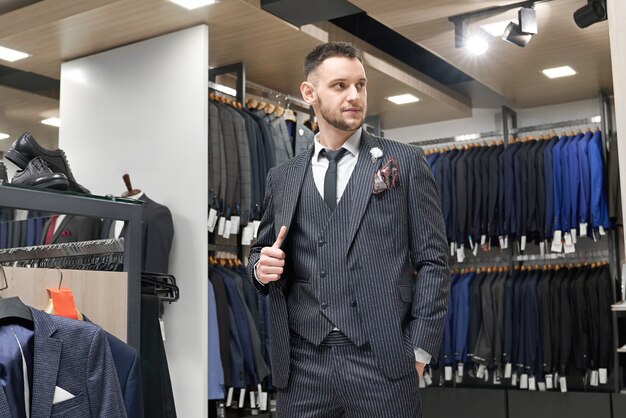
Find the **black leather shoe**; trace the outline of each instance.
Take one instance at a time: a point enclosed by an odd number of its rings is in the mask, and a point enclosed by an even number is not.
[[[49,150],[40,146],[29,132],[24,132],[12,145],[6,154],[6,158],[22,169],[26,168],[30,161],[38,157],[42,157],[46,161],[49,168],[52,172],[62,174],[65,176],[69,184],[69,190],[89,194],[89,190],[77,183],[72,173],[64,151],[60,149],[54,150]]]
[[[69,186],[67,177],[61,173],[54,173],[48,166],[46,161],[41,157],[37,157],[31,160],[24,170],[16,172],[12,180],[12,184],[20,186],[27,186],[41,188],[46,188],[67,191]]]

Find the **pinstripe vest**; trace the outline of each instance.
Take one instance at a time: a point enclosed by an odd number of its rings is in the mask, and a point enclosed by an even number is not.
[[[350,180],[335,210],[331,212],[318,191],[314,182],[310,164],[302,186],[295,214],[290,228],[286,269],[289,289],[287,306],[290,330],[318,346],[336,325],[356,345],[363,345],[367,340],[361,324],[354,293],[349,278],[349,273],[346,261],[350,220],[352,189],[352,181]]]

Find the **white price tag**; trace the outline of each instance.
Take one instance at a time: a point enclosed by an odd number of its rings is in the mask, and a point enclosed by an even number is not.
[[[517,372],[511,376],[511,385],[515,387],[516,385],[517,387],[518,377]]]
[[[553,389],[553,378],[552,374],[547,374],[546,377],[546,388],[549,389]]]
[[[605,368],[600,368],[599,371],[599,383],[602,384],[606,384],[608,380],[608,370]]]
[[[521,237],[520,250],[523,251],[525,251],[526,245],[526,241],[527,239],[525,235],[524,235],[522,236]]]
[[[512,372],[512,364],[510,363],[508,363],[505,365],[504,378],[511,378]]]
[[[445,366],[444,369],[444,380],[447,381],[451,381],[452,379],[452,367],[450,366]]]
[[[165,330],[165,325],[163,319],[159,318],[159,322],[162,339],[164,341],[166,341]]]
[[[225,227],[226,221],[224,217],[220,217],[218,222],[217,233],[218,235],[223,236]]]
[[[536,384],[536,380],[534,376],[531,376],[528,381],[529,390],[532,391],[536,391],[537,389]]]
[[[487,382],[489,381],[489,371],[490,370],[486,369],[484,375],[484,381]]]
[[[481,235],[480,241],[480,245],[483,246],[485,245],[486,241],[486,235]]]
[[[261,392],[261,394],[259,398],[259,404],[260,410],[265,411],[267,410],[268,393],[266,392]]]
[[[244,388],[243,387],[240,391],[239,401],[238,406],[238,408],[244,408],[246,389]]]
[[[456,250],[457,258],[457,262],[461,263],[463,262],[465,257],[464,246],[462,243],[459,248],[458,246]]]
[[[580,223],[579,227],[580,235],[581,237],[586,236],[587,236],[587,223]]]
[[[475,245],[473,249],[472,253],[476,258],[478,250],[479,246],[477,245]]]
[[[552,252],[560,253],[562,252],[561,231],[557,230],[555,231],[554,232],[553,239],[551,249]]]
[[[424,373],[423,377],[426,384],[428,386],[432,385],[432,379],[429,373]]]
[[[572,239],[572,243],[575,244],[577,243],[577,233],[576,229],[572,228],[570,232],[571,234]]]
[[[546,390],[546,383],[544,382],[538,382],[537,385],[540,392],[545,392]]]
[[[253,236],[253,226],[252,224],[248,224],[247,226],[243,228],[242,233],[242,245],[251,245],[252,240]]]
[[[253,228],[254,232],[253,237],[256,239],[258,235],[258,230],[260,225],[260,221],[256,220],[254,221],[253,222]]]
[[[231,228],[230,230],[231,234],[237,235],[239,233],[240,225],[240,216],[231,216]]]
[[[565,245],[566,246],[571,246],[573,245],[572,238],[571,234],[566,232],[564,235]]]
[[[598,370],[592,370],[590,376],[590,385],[593,386],[598,386],[599,382],[599,375]]]
[[[509,247],[509,237],[507,236],[505,236],[504,241],[504,249],[508,249]]]
[[[450,255],[453,256],[454,256],[456,251],[455,244],[453,241],[451,244],[450,242]]]
[[[505,245],[504,237],[502,236],[500,236],[498,237],[500,246],[501,249],[505,249],[506,248]]]
[[[250,399],[250,404],[251,408],[257,408],[256,397],[256,395],[254,391],[252,391],[249,393]]]
[[[263,390],[261,384],[257,384],[257,403],[261,402],[260,401],[261,394]]]
[[[501,383],[501,372],[499,369],[495,369],[493,375],[493,384],[496,385],[500,385]]]
[[[458,363],[457,370],[457,374],[461,377],[463,377],[464,371],[464,364],[462,363]]]
[[[528,375],[525,373],[521,375],[520,382],[520,389],[528,389]]]
[[[540,255],[543,256],[545,255],[545,244],[542,240],[542,242],[540,242]]]
[[[573,243],[571,241],[571,237],[569,245],[567,242],[564,246],[564,253],[566,254],[570,254],[575,252],[575,247]]]
[[[212,233],[213,233],[217,222],[217,212],[216,210],[212,208],[209,212],[208,223],[208,231]]]
[[[459,384],[463,382],[463,377],[458,375],[458,374],[455,373],[455,383]]]
[[[567,392],[567,384],[566,377],[560,377],[559,382],[559,384],[561,392]]]
[[[224,231],[222,235],[225,239],[228,239],[230,237],[231,233],[232,224],[231,220],[228,220],[225,222]]]
[[[557,388],[559,384],[559,376],[558,372],[555,372],[553,380],[554,382],[554,387]]]
[[[479,379],[484,377],[485,372],[486,368],[485,365],[480,365],[477,371],[476,377],[479,378]]]
[[[234,389],[235,388],[231,387],[228,389],[227,396],[226,407],[230,407],[232,405],[232,401]]]
[[[598,228],[598,230],[601,236],[605,236],[606,234],[605,230],[601,224]]]

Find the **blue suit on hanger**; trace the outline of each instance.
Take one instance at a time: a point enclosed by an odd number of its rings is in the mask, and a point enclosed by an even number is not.
[[[561,175],[562,177],[561,162],[561,150],[567,141],[567,137],[563,135],[552,148],[553,181],[553,217],[551,229],[551,233],[557,230],[562,231],[561,207],[562,205],[562,182]]]
[[[604,166],[602,150],[602,136],[601,131],[597,130],[594,134],[588,145],[588,152],[590,168],[591,188],[591,223],[594,228],[601,226],[605,228],[609,228],[608,207],[604,182]]]
[[[591,189],[590,170],[588,154],[588,145],[593,133],[589,131],[578,141],[579,167],[579,209],[578,207],[579,218],[578,223],[589,223],[589,219],[591,194]]]
[[[469,325],[470,315],[469,292],[469,286],[476,275],[473,271],[462,276],[458,281],[456,287],[454,306],[455,311],[453,328],[454,336],[454,360],[457,362],[465,363],[467,359],[467,348]]]
[[[544,224],[544,238],[547,239],[552,237],[552,228],[554,220],[554,180],[552,150],[558,141],[558,137],[554,136],[549,142],[543,150],[544,176],[545,205]]]
[[[569,172],[569,149],[571,144],[574,140],[574,136],[569,136],[562,146],[560,155],[561,159],[561,224],[563,233],[569,233],[571,229],[571,206]]]
[[[580,178],[579,171],[579,161],[578,144],[584,135],[581,133],[576,135],[573,141],[569,145],[568,153],[569,167],[569,176],[568,174],[570,189],[570,209],[571,213],[570,220],[570,225],[571,229],[579,229],[578,223],[579,217],[578,213],[579,201]]]

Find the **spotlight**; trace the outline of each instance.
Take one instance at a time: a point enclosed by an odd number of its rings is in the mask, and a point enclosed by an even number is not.
[[[530,42],[532,35],[537,33],[536,13],[533,8],[521,8],[518,13],[519,24],[511,21],[502,35],[502,39],[521,47],[525,47]]]
[[[484,36],[478,35],[472,35],[467,39],[466,46],[467,50],[472,53],[476,55],[480,55],[484,54],[487,50],[489,45],[487,41]]]
[[[578,27],[585,28],[593,24],[607,19],[606,0],[588,0],[587,4],[575,11],[573,17]]]

